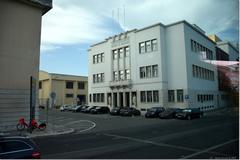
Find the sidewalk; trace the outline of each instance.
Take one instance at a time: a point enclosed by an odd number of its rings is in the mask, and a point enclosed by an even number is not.
[[[40,131],[39,129],[32,130],[34,131],[31,133],[27,132],[27,129],[26,129],[22,131],[17,131],[17,128],[16,130],[4,131],[1,130],[0,132],[0,136],[22,136],[35,137],[52,136],[57,135],[68,134],[74,132],[74,129],[72,128],[68,128],[64,126],[60,125],[53,125],[49,123],[48,122],[47,127],[44,131]]]

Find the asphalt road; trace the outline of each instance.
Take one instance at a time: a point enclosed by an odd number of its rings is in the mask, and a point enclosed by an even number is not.
[[[231,158],[235,159],[239,158],[239,126],[238,111],[226,110],[210,113],[206,113],[204,117],[200,119],[186,120],[181,120],[171,119],[167,120],[157,119],[147,119],[141,116],[139,117],[124,117],[105,115],[93,115],[78,113],[65,112],[63,113],[54,111],[50,113],[49,121],[53,121],[57,124],[61,124],[70,127],[75,128],[75,132],[71,134],[65,135],[54,136],[34,138],[34,141],[39,145],[42,154],[42,158],[53,158],[57,159],[68,158],[76,158],[80,159],[85,158],[100,159],[104,158],[119,159],[169,159],[188,158],[192,159],[201,158]]]

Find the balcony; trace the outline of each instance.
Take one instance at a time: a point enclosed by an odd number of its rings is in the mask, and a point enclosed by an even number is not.
[[[118,81],[110,81],[109,83],[109,87],[112,88],[117,87],[115,88],[126,87],[130,87],[131,85],[131,80],[120,80]]]

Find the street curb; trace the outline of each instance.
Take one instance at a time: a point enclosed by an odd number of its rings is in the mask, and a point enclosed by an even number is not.
[[[70,128],[70,130],[62,132],[56,133],[58,132],[54,133],[50,133],[37,135],[26,135],[32,138],[38,137],[51,136],[60,135],[73,133],[75,130],[72,128]]]

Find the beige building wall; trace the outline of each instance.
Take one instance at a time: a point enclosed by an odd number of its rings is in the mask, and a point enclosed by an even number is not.
[[[51,8],[51,6],[44,6],[38,2],[34,3],[30,0],[0,0],[0,12],[1,10],[0,19],[0,71],[1,75],[0,82],[0,130],[15,127],[19,117],[24,117],[28,120],[29,119],[30,97],[30,75],[38,79],[39,63],[40,42],[41,28],[41,19],[43,14]],[[36,118],[38,118],[38,107],[36,107]],[[50,4],[52,4],[50,0]]]
[[[88,78],[83,76],[68,75],[58,74],[48,73],[44,71],[40,71],[39,76],[39,81],[42,85],[42,87],[39,91],[39,99],[40,105],[46,106],[46,102],[52,92],[56,92],[55,104],[56,106],[60,106],[66,104],[70,105],[74,105],[78,103],[78,98],[76,96],[81,95],[85,96],[85,103],[89,102],[88,101]],[[66,82],[73,82],[73,88],[71,89],[66,88]],[[78,82],[83,82],[84,84],[84,89],[78,89]],[[73,94],[73,97],[66,97],[66,94]]]

